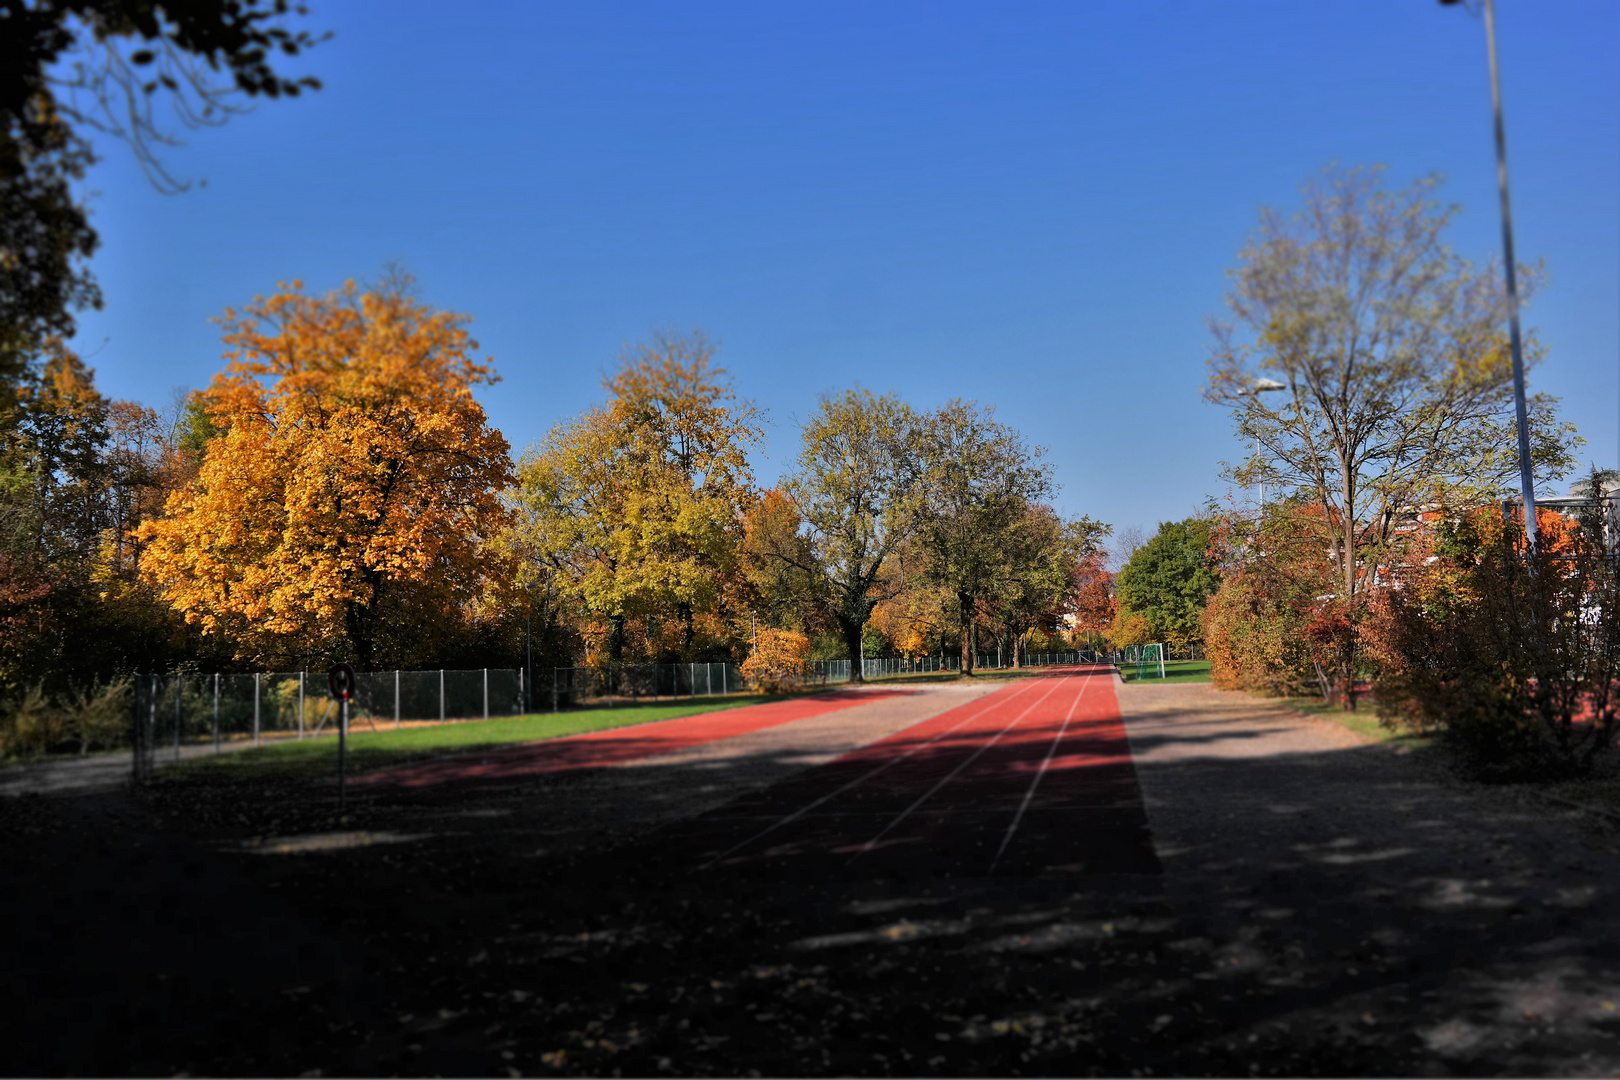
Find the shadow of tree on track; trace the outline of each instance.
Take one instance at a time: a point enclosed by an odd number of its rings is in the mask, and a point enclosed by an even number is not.
[[[1451,1075],[1593,1073],[1620,1067],[1620,951],[1612,836],[1586,837],[1563,815],[1502,802],[1414,769],[1380,746],[1331,753],[1136,765],[1147,791],[1182,791],[1175,814],[1149,805],[1165,875],[830,877],[807,864],[768,875],[697,866],[684,855],[703,820],[779,783],[803,783],[804,756],[791,753],[536,775],[523,783],[362,792],[339,817],[323,784],[156,785],[119,813],[64,800],[31,804],[53,819],[34,832],[8,827],[11,865],[25,867],[5,921],[16,942],[43,941],[32,960],[3,975],[8,1015],[19,1018],[8,1071],[414,1074],[966,1074]]]

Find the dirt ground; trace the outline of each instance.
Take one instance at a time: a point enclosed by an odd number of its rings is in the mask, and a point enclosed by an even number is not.
[[[294,790],[157,785],[136,794],[28,795],[0,800],[8,881],[0,907],[9,960],[0,975],[8,1074],[875,1075],[1603,1075],[1620,1071],[1620,836],[1606,823],[1504,790],[1465,786],[1434,766],[1315,719],[1198,684],[1115,686],[1161,873],[917,881],[704,872],[673,856],[695,820],[998,688],[933,687],[617,768],[543,776],[530,783],[368,792],[340,819],[324,784]]]

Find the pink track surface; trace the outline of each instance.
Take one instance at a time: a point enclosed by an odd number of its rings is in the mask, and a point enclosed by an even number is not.
[[[352,786],[432,787],[452,782],[514,782],[546,774],[610,767],[845,709],[913,691],[889,689],[860,691],[845,690],[590,733],[479,750],[447,760],[371,773],[349,781]]]
[[[1000,876],[1069,876],[1094,873],[1157,874],[1157,865],[1110,669],[1095,666],[1058,672],[1018,683],[941,714],[721,809],[676,831],[684,832],[685,857],[702,866],[779,877],[822,877],[830,874],[899,879]]]

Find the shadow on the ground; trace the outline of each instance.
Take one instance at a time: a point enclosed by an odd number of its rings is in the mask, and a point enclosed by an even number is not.
[[[7,1073],[194,1073],[726,1075],[937,1074],[1463,1075],[1596,1073],[1620,1067],[1614,863],[1600,864],[1573,822],[1432,780],[1378,746],[1329,753],[1136,765],[1147,792],[1179,792],[1177,807],[1147,810],[1174,827],[1155,837],[1165,873],[830,875],[824,861],[785,859],[770,873],[692,858],[696,837],[778,784],[803,784],[804,757],[792,753],[534,775],[520,781],[363,790],[340,817],[325,785],[154,786],[132,802],[34,799],[4,803],[10,889],[0,912],[9,940],[1,1006],[13,1023],[4,1065]],[[1103,842],[1118,823],[1075,817],[1076,843]],[[1080,764],[1053,779],[1083,788],[1092,774]]]

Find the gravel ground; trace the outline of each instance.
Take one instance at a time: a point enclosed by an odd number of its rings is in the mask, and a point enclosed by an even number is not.
[[[1620,837],[1606,823],[1529,798],[1522,791],[1462,784],[1436,765],[1336,726],[1243,695],[1194,685],[1122,687],[1121,701],[1172,908],[1207,927],[1207,939],[1185,946],[1225,960],[1225,968],[1287,992],[1229,1037],[1282,1043],[1342,1036],[1350,1060],[1367,1061],[1371,1071],[1528,1075],[1608,1075],[1620,1068]]]

